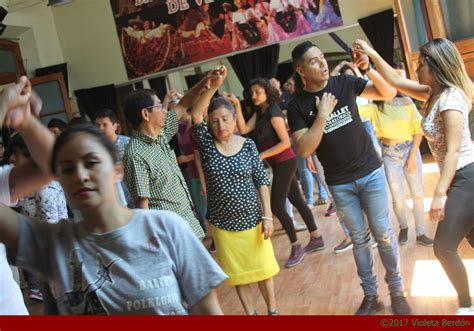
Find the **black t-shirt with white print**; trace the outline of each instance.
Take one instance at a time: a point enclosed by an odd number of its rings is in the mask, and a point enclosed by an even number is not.
[[[367,175],[381,166],[381,162],[365,129],[359,115],[356,103],[356,96],[360,95],[365,88],[367,81],[363,79],[347,75],[341,75],[335,77],[331,77],[323,90],[313,93],[303,91],[297,94],[288,107],[288,121],[291,132],[295,132],[302,129],[311,127],[316,117],[318,111],[315,105],[315,96],[321,98],[324,92],[334,94],[338,102],[328,119],[321,142],[316,151],[318,157],[324,168],[327,185],[335,185],[349,183]]]

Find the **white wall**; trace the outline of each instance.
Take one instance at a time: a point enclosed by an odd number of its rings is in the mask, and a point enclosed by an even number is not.
[[[26,72],[28,77],[33,77],[35,69],[43,67],[48,65],[43,65],[40,58],[34,33],[34,30],[31,28],[27,30],[27,31],[20,35],[19,39],[20,49],[22,54],[23,62]]]
[[[69,4],[54,8],[53,13],[64,58],[68,64],[68,69],[70,76],[71,90],[110,84],[118,84],[128,81],[120,49],[119,39],[116,32],[114,20],[109,0],[77,0]]]
[[[4,22],[7,26],[12,25],[26,27],[31,27],[32,33],[20,36],[20,45],[23,57],[28,59],[28,71],[32,71],[38,67],[43,67],[58,64],[64,62],[63,54],[59,40],[53,15],[51,8],[46,6],[46,2],[40,2],[30,7],[15,11],[15,7],[11,8],[7,6],[7,0],[0,0],[1,5],[9,10]]]

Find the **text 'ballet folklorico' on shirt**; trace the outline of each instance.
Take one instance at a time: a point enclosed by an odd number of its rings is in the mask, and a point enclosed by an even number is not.
[[[353,121],[351,113],[348,106],[346,106],[341,108],[336,111],[333,111],[328,118],[327,121],[325,128],[324,133],[327,134],[336,130],[348,124]]]

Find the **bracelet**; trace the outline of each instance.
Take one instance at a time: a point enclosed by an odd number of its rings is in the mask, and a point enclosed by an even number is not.
[[[262,220],[266,220],[273,221],[273,218],[271,217],[267,217],[263,216],[262,218],[261,216]]]

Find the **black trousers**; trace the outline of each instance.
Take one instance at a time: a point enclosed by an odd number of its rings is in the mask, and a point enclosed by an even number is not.
[[[292,220],[288,214],[285,207],[285,203],[287,196],[293,207],[294,205],[301,215],[307,227],[309,232],[315,231],[317,229],[312,212],[306,203],[299,188],[296,177],[297,162],[295,157],[272,166],[273,174],[273,179],[271,193],[271,206],[273,214],[279,219],[290,240],[291,244],[297,241],[296,232]]]
[[[458,247],[464,238],[471,235],[474,230],[474,162],[456,172],[448,192],[445,207],[445,220],[439,223],[436,232],[434,246],[434,253],[442,265],[447,275],[457,292],[460,306],[463,307],[470,307],[472,303],[470,295],[467,273],[465,267],[458,254]]]

